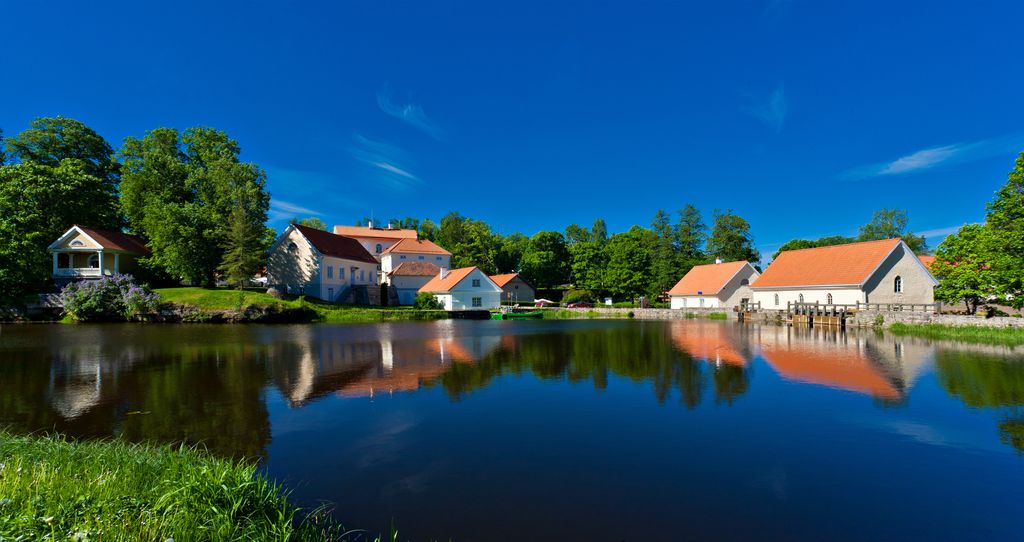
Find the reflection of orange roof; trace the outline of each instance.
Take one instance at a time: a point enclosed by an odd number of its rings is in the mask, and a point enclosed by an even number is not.
[[[478,267],[468,267],[452,270],[443,278],[436,276],[433,278],[418,291],[422,292],[441,293],[450,291]]]
[[[669,295],[717,295],[736,274],[747,265],[748,261],[738,261],[718,264],[699,265],[694,267],[669,291]]]
[[[918,258],[924,266],[930,270],[932,265],[935,260],[936,256],[926,255],[919,255]]]
[[[399,252],[419,254],[428,254],[451,255],[451,253],[431,241],[423,239],[408,238],[399,240],[399,241],[382,252],[385,254],[395,252]]]
[[[862,285],[890,253],[901,243],[901,238],[894,239],[785,251],[780,254],[751,286],[755,289],[769,287],[815,286],[836,285]]]
[[[414,350],[395,348],[395,367],[380,375],[375,371],[365,373],[363,378],[345,385],[337,390],[337,394],[341,396],[356,397],[398,391],[413,391],[419,389],[422,384],[436,379],[451,367],[451,363],[473,363],[475,359],[474,355],[460,344],[457,339],[449,337],[428,340],[423,343],[415,343]],[[422,355],[428,352],[433,355]]]
[[[782,376],[788,379],[868,394],[877,397],[887,399],[900,399],[901,393],[864,352],[851,348],[816,348],[787,346],[777,347],[762,345],[762,357]]]
[[[357,397],[371,395],[375,393],[401,391],[416,391],[423,382],[435,379],[448,368],[439,364],[431,367],[419,367],[411,369],[397,369],[386,375],[365,378],[347,385],[337,391],[337,395],[351,397]]]
[[[673,344],[679,349],[695,358],[715,362],[719,362],[740,366],[747,366],[747,360],[736,348],[730,339],[728,329],[724,326],[716,323],[706,322],[673,322],[670,329]]]
[[[434,352],[443,357],[440,361],[445,362],[451,360],[466,363],[473,363],[475,359],[474,355],[460,344],[453,338],[442,339],[443,338],[427,341],[424,346],[429,350]]]
[[[361,226],[346,226],[336,225],[333,229],[333,233],[339,235],[344,235],[350,237],[372,238],[383,239],[417,239],[417,230],[401,229],[373,228]]]

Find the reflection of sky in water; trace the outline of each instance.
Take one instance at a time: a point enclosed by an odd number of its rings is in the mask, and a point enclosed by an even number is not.
[[[1024,500],[1024,457],[999,437],[998,425],[1024,417],[1024,356],[1000,347],[939,344],[912,338],[701,321],[445,322],[345,326],[34,326],[0,331],[0,422],[22,431],[52,429],[84,437],[122,436],[132,440],[203,442],[214,453],[262,458],[265,472],[285,482],[301,503],[332,503],[347,524],[381,531],[393,523],[414,539],[781,539],[1006,538],[1024,526],[1015,506]]]

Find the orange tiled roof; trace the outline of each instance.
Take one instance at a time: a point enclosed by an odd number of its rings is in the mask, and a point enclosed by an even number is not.
[[[862,352],[846,348],[816,348],[785,345],[776,348],[764,348],[760,356],[782,376],[788,379],[868,394],[875,397],[890,399],[899,399],[902,394],[872,361]]]
[[[931,272],[931,267],[934,262],[936,258],[935,256],[927,255],[921,255],[917,257],[925,267]]]
[[[891,239],[787,251],[782,252],[751,286],[755,289],[771,287],[846,285],[862,285],[901,241],[900,238]]]
[[[123,251],[143,255],[151,253],[143,240],[137,236],[114,231],[99,230],[78,225],[74,225],[80,230],[98,243],[102,248],[106,249]]]
[[[519,277],[519,273],[511,273],[509,274],[505,274],[490,276],[489,278],[493,281],[500,287],[504,288],[504,286],[516,278]]]
[[[372,228],[361,226],[349,226],[335,225],[333,229],[334,234],[360,238],[395,239],[417,239],[417,230],[403,229]]]
[[[669,295],[717,295],[727,283],[744,267],[748,264],[747,260],[717,264],[711,264],[695,266],[669,291]]]
[[[396,276],[438,276],[440,268],[433,263],[425,262],[403,262],[392,270],[389,274]]]
[[[443,280],[440,276],[436,276],[418,290],[422,292],[441,293],[450,291],[459,283],[463,280],[473,271],[477,269],[476,266],[450,270]]]
[[[383,254],[398,252],[420,254],[430,254],[451,255],[451,253],[431,241],[423,239],[407,238],[403,238],[387,249],[383,251]]]
[[[670,331],[673,343],[678,349],[683,351],[695,358],[712,362],[720,361],[728,364],[745,367],[748,361],[744,355],[739,351],[730,339],[728,329],[718,323],[691,321],[685,322],[673,322]]]

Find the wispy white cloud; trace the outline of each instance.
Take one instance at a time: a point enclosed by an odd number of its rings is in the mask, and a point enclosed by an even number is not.
[[[421,106],[410,101],[404,104],[397,103],[392,100],[389,87],[385,86],[376,96],[378,105],[383,112],[404,122],[418,129],[433,138],[439,140],[443,138],[443,131],[427,115]]]
[[[386,142],[373,140],[358,134],[355,137],[355,144],[349,148],[349,152],[353,157],[368,167],[376,179],[381,181],[391,188],[402,191],[407,190],[421,183],[421,179],[404,163],[408,161],[407,154],[399,148]]]
[[[754,103],[746,107],[745,110],[777,133],[781,132],[788,113],[788,108],[784,88],[781,84],[765,98],[754,98]]]
[[[1019,151],[1024,142],[1024,134],[1016,134],[1002,137],[971,142],[951,144],[919,150],[888,162],[867,165],[851,169],[841,174],[841,178],[849,180],[860,180],[874,177],[920,173],[941,166],[967,162]]]
[[[272,198],[270,204],[270,209],[268,215],[269,221],[287,220],[301,215],[308,216],[322,216],[324,213],[290,202]]]
[[[918,235],[928,238],[941,237],[943,238],[960,230],[964,226],[963,225],[958,225],[939,228],[918,232],[914,232]]]

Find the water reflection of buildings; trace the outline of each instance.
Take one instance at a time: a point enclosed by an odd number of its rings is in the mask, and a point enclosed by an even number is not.
[[[286,343],[274,345],[270,354],[274,383],[292,406],[300,406],[325,395],[334,394],[345,397],[372,396],[381,393],[418,390],[424,383],[437,379],[455,363],[473,364],[500,346],[501,336],[465,336],[452,333],[451,322],[438,322],[428,335],[408,337],[411,327],[403,330],[401,338],[394,338],[395,328],[386,326],[366,330],[366,334],[357,338],[333,334],[329,328],[304,327]]]
[[[902,401],[930,359],[933,349],[926,344],[898,338],[888,340],[868,334],[845,333],[835,329],[811,329],[788,327],[763,326],[754,329],[749,339],[757,346],[760,357],[779,374],[786,379],[815,384],[866,394],[887,401]]]
[[[674,345],[694,358],[710,362],[718,366],[725,364],[743,367],[748,365],[750,357],[743,352],[738,339],[735,335],[735,327],[722,325],[716,322],[694,320],[692,321],[675,321],[671,323],[671,336]]]

